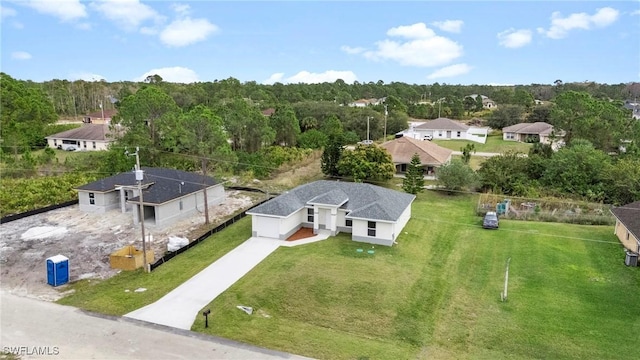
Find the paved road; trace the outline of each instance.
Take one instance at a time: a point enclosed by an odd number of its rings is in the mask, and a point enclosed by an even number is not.
[[[22,359],[137,359],[141,360],[182,359],[309,359],[300,356],[274,351],[232,341],[187,331],[120,318],[90,315],[76,308],[20,297],[0,291],[0,349],[22,347]],[[32,356],[37,351],[48,355]]]
[[[155,302],[125,315],[126,317],[182,329],[189,330],[200,310],[237,281],[279,247],[284,241],[274,239],[260,238],[251,238],[240,245],[187,281]]]

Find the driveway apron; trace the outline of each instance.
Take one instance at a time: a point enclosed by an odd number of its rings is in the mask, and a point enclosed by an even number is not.
[[[252,237],[187,281],[155,302],[125,315],[126,317],[177,328],[189,330],[200,310],[246,274],[254,267],[279,247],[284,242],[281,240]]]

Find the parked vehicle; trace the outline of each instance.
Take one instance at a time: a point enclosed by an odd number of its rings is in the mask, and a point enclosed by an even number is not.
[[[483,222],[483,228],[488,229],[498,229],[499,227],[499,220],[497,215],[496,212],[487,212],[484,217]]]
[[[427,134],[423,136],[423,139],[429,141],[433,140],[433,135]]]

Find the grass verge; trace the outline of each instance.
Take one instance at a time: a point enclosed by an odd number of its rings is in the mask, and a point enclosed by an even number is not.
[[[433,140],[434,143],[440,146],[456,151],[460,151],[468,144],[473,144],[477,152],[502,153],[509,151],[517,151],[527,153],[531,147],[533,145],[531,144],[513,141],[506,141],[502,139],[502,133],[497,134],[492,134],[488,135],[486,143],[482,144],[463,140]]]

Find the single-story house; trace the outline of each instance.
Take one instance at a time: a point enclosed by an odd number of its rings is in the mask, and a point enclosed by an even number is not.
[[[424,169],[424,176],[435,176],[437,168],[449,162],[451,158],[453,151],[439,146],[429,141],[423,140],[418,140],[407,137],[401,137],[381,144],[380,146],[389,152],[398,174],[402,174],[406,173],[407,167],[409,165],[414,154],[418,154],[421,164]]]
[[[476,101],[477,96],[481,96],[483,107],[483,108],[488,109],[493,109],[497,108],[497,104],[492,100],[486,96],[484,95],[473,94],[466,96],[472,98]]]
[[[353,107],[366,107],[372,105],[378,105],[384,103],[386,99],[386,97],[382,98],[378,98],[380,99],[373,98],[369,99],[363,99],[355,100],[355,101],[348,104],[348,106]]]
[[[355,241],[388,246],[392,246],[411,216],[411,205],[416,196],[365,183],[320,180],[300,186],[260,205],[247,212],[252,218],[252,236],[285,240],[301,228],[312,228],[314,233],[327,232],[334,236],[340,232],[352,233],[351,239]]]
[[[530,142],[539,142],[545,144],[549,144],[555,147],[560,144],[560,139],[552,139],[551,135],[555,132],[553,126],[544,122],[537,122],[533,123],[519,123],[502,129],[503,133],[503,140],[509,141]],[[562,135],[558,134],[559,138]]]
[[[47,141],[48,146],[55,149],[70,150],[85,150],[89,151],[106,150],[113,139],[114,133],[110,130],[109,125],[103,124],[84,124],[80,127],[62,132],[45,137]]]
[[[460,122],[446,118],[441,117],[433,120],[426,120],[421,124],[409,129],[404,136],[411,137],[422,140],[424,139],[445,140],[457,139],[458,140],[467,140],[485,144],[487,139],[489,128],[487,127],[481,127],[469,126]]]
[[[635,253],[640,253],[640,201],[637,201],[620,207],[616,207],[611,210],[611,213],[616,217],[616,221],[614,233],[625,248]]]
[[[117,109],[106,109],[98,111],[87,114],[83,118],[83,123],[102,124],[109,124],[114,116],[117,114]]]
[[[623,106],[626,109],[631,110],[632,114],[632,118],[635,119],[640,120],[640,102],[636,101],[626,100]]]
[[[224,187],[212,178],[189,172],[171,169],[143,167],[144,177],[142,184],[143,204],[145,225],[164,227],[175,221],[204,211],[204,187],[207,187],[207,198],[209,206],[217,205],[223,202],[225,197]],[[104,213],[111,210],[118,209],[123,213],[132,212],[134,224],[139,224],[139,194],[134,172],[126,172],[92,182],[77,188],[79,200],[79,207],[81,211],[93,213]]]

